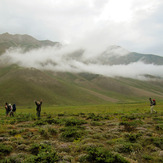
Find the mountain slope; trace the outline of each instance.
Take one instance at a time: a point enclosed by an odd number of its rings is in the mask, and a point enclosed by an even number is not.
[[[119,46],[113,45],[114,46],[110,46],[106,49],[103,49],[100,54],[95,57],[95,56],[92,58],[84,59],[83,60],[86,49],[79,49],[70,53],[66,55],[66,59],[69,60],[75,60],[83,63],[91,64],[89,63],[104,65],[120,65],[124,64],[125,65],[136,62],[140,61],[146,63],[144,64],[148,64],[163,65],[163,57],[155,55],[149,54],[143,54],[134,52],[130,52],[123,48]],[[27,35],[22,35],[18,34],[12,35],[8,33],[3,33],[5,34],[0,34],[0,55],[10,48],[21,48],[24,52],[29,51],[33,49],[49,46],[53,46],[62,47],[60,43],[58,42],[54,42],[47,40],[41,40],[41,41],[36,39],[31,36]]]
[[[20,35],[18,34],[12,35],[8,33],[5,33],[0,35],[0,54],[4,53],[6,50],[12,47],[13,48],[21,48],[25,51],[29,51],[29,50],[38,48],[48,46],[59,46],[61,45],[57,42],[53,42],[48,40],[44,40],[40,41],[36,39],[31,36],[27,35]]]
[[[82,73],[80,74],[66,73],[46,71],[42,71],[35,69],[26,69],[14,65],[7,67],[0,67],[0,84],[1,96],[0,103],[2,106],[6,102],[16,103],[19,105],[24,105],[29,106],[33,105],[33,101],[36,99],[43,99],[45,105],[74,105],[97,104],[103,104],[115,102],[138,102],[145,101],[151,96],[159,99],[163,98],[163,82],[159,80],[151,82],[149,81],[142,81],[123,78],[114,79],[98,75]]]

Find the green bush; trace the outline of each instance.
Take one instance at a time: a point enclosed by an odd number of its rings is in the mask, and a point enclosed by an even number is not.
[[[136,142],[137,140],[141,135],[142,134],[127,134],[126,133],[125,138],[131,142]]]
[[[4,155],[6,155],[10,154],[13,149],[13,147],[9,145],[0,144],[0,157]]]
[[[115,148],[118,148],[116,150],[121,153],[129,153],[135,151],[139,151],[143,148],[142,147],[141,145],[137,143],[123,142],[122,144],[118,145],[119,146]]]
[[[20,132],[14,129],[12,130],[11,131],[10,129],[9,134],[13,136],[19,133]]]
[[[41,126],[39,125],[46,125],[48,123],[46,121],[42,120],[38,120],[33,124],[37,126],[37,125]]]
[[[163,124],[158,124],[157,126],[156,124],[156,128],[155,126],[156,130],[163,130]]]
[[[96,115],[93,113],[88,113],[87,119],[90,119],[95,121],[99,121],[105,119],[100,115]]]
[[[53,128],[48,128],[48,132],[52,135],[57,135],[57,130]]]
[[[86,121],[78,119],[72,118],[70,119],[66,119],[65,124],[65,126],[76,126],[81,125],[87,123]]]
[[[66,127],[61,129],[62,133],[61,135],[61,139],[65,141],[73,141],[82,137],[83,133],[82,131],[75,127]]]
[[[49,124],[60,124],[61,120],[57,118],[48,118],[45,120],[43,120]]]
[[[58,161],[59,159],[58,155],[57,155],[56,151],[50,151],[48,152],[41,152],[36,156],[32,156],[24,160],[23,163],[34,163],[38,162],[45,163],[53,163]]]
[[[4,160],[0,160],[0,163],[22,163],[24,159],[25,160],[28,156],[28,155],[24,153],[20,153],[22,154],[12,155],[14,156],[7,156],[9,157],[2,159]]]
[[[102,126],[104,124],[96,121],[92,121],[89,123],[93,126]]]
[[[92,162],[99,163],[128,163],[128,161],[124,159],[124,158],[117,154],[116,155],[105,149],[100,147],[88,147],[87,150],[88,154],[85,156],[85,160]]]
[[[142,142],[143,146],[148,146],[146,145],[152,144],[156,146],[157,147],[158,147],[163,150],[163,137],[159,138],[160,137],[149,137],[151,138],[147,138]]]
[[[28,162],[32,163],[39,162],[45,163],[49,162],[47,163],[52,163],[58,161],[59,158],[55,150],[51,148],[52,147],[46,144],[32,144],[32,145],[29,150],[33,156],[30,157],[25,160],[24,163],[28,163]]]
[[[145,154],[141,156],[143,157],[142,158],[145,160],[150,161],[148,160],[153,160],[153,157],[150,155]]]
[[[140,120],[134,120],[132,121],[123,121],[118,124],[120,125],[124,125],[126,131],[131,132],[129,131],[134,131],[138,125],[139,126],[141,124],[142,124],[144,123]]]
[[[44,129],[40,128],[39,131],[39,132],[43,137],[48,138],[49,137],[48,132]]]
[[[37,154],[41,152],[39,151],[48,152],[50,149],[51,151],[51,146],[50,146],[46,144],[32,144],[30,148],[29,147],[29,152],[34,155],[38,155]]]
[[[122,115],[120,118],[124,121],[133,120],[140,119],[138,120],[143,119],[144,119],[144,116],[139,114],[130,114],[128,115]]]

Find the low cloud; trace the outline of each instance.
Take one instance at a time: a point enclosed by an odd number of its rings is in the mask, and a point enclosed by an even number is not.
[[[126,77],[140,79],[145,79],[144,75],[148,75],[155,76],[163,78],[163,65],[159,65],[147,64],[140,62],[131,63],[126,65],[120,64],[122,65],[109,65],[103,64],[97,60],[104,51],[98,51],[97,53],[93,50],[79,46],[67,45],[61,48],[52,47],[42,48],[23,53],[21,49],[10,49],[4,54],[0,57],[0,62],[7,64],[17,64],[23,67],[31,68],[31,67],[42,70],[48,70],[64,72],[72,72],[76,73],[83,72],[99,74],[110,77]],[[115,54],[116,57],[124,55],[128,54],[128,51],[118,48],[117,50],[113,48],[109,47],[107,51],[108,58]]]

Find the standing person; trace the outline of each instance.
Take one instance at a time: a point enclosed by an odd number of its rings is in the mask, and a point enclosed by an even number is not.
[[[149,98],[151,108],[150,106],[150,110],[152,115],[153,111],[156,113],[158,113],[153,109],[156,104],[156,103],[155,99],[151,100],[153,99]]]
[[[41,109],[42,101],[43,100],[37,101],[36,100],[34,101],[36,105],[37,117],[40,118]]]
[[[10,111],[9,108],[7,101],[5,104],[6,116],[7,117]]]
[[[14,118],[13,108],[11,104],[8,105],[9,109],[10,117],[13,116]]]

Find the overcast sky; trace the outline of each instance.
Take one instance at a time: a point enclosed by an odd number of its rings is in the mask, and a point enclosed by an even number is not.
[[[13,34],[28,34],[40,40],[44,40],[47,39],[64,43],[73,43],[84,44],[88,46],[95,47],[99,46],[102,47],[106,47],[110,45],[119,45],[128,50],[143,53],[150,53],[163,56],[163,0],[23,0],[0,0],[0,34],[7,32]]]

